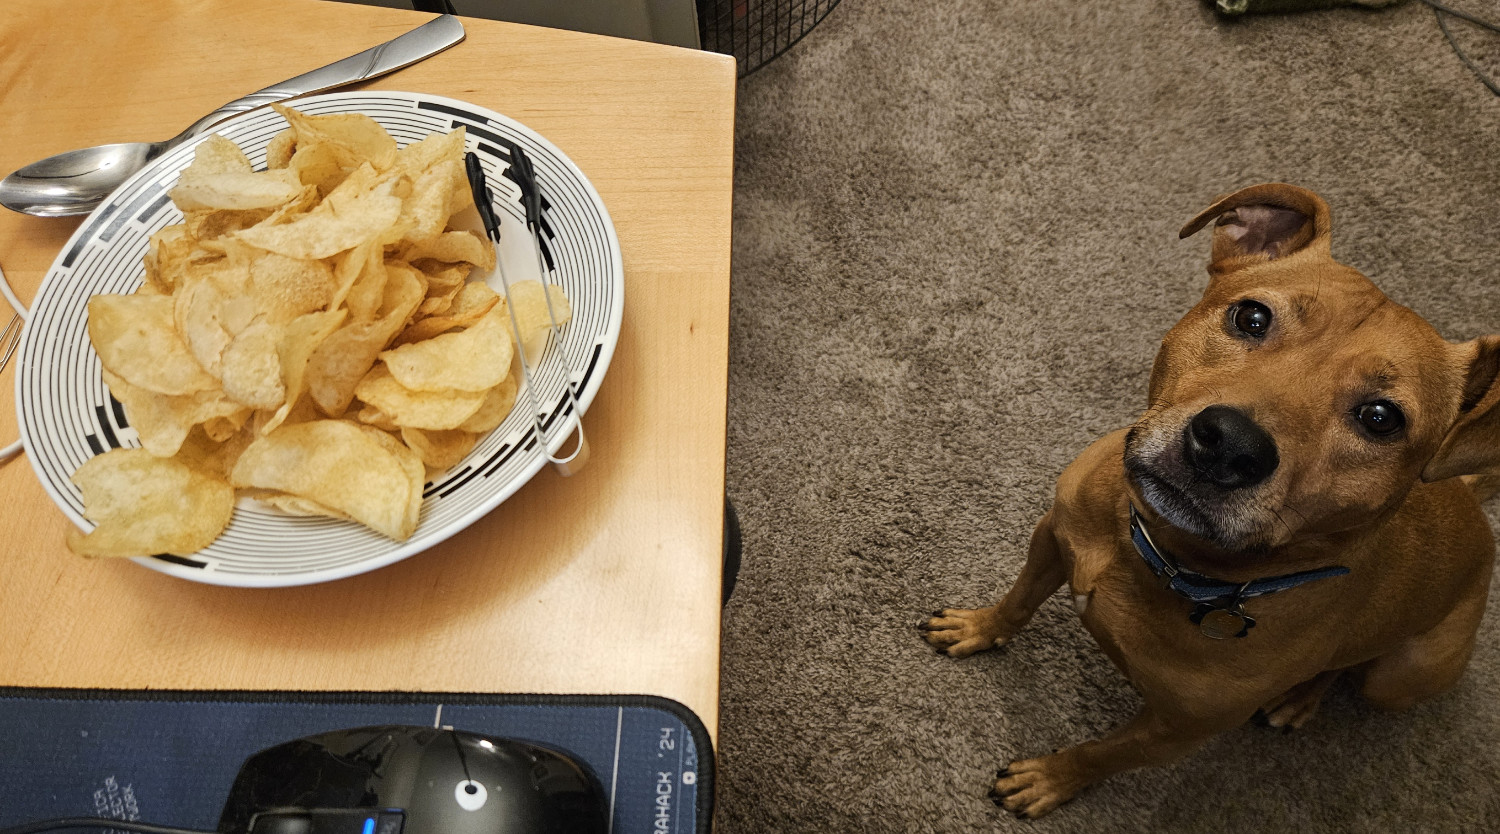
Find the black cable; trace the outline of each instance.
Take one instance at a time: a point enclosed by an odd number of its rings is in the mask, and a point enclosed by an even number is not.
[[[136,832],[140,834],[217,834],[216,832],[197,829],[187,829],[143,823],[101,818],[60,818],[29,823],[0,830],[0,834],[33,834],[68,829],[90,828],[95,829],[112,829],[117,831]]]
[[[1494,32],[1500,32],[1500,26],[1481,19],[1433,0],[1421,0],[1433,9],[1437,21],[1448,42],[1460,59],[1491,92],[1500,97],[1500,87],[1475,64],[1458,44],[1447,24],[1444,14],[1454,16]]]
[[[1448,26],[1441,12],[1434,10],[1439,25],[1450,45],[1461,60],[1491,92],[1500,97],[1500,87],[1483,72],[1468,56],[1458,44]]]
[[[1457,9],[1447,6],[1434,0],[1420,0],[1436,11],[1452,15],[1493,31],[1500,32],[1500,25],[1494,24]]]

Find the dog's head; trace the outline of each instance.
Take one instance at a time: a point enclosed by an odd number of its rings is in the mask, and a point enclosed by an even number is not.
[[[1418,481],[1500,470],[1500,335],[1449,344],[1419,315],[1391,301],[1362,274],[1331,259],[1329,207],[1314,193],[1290,185],[1268,184],[1244,189],[1216,202],[1182,228],[1183,238],[1214,222],[1209,284],[1201,301],[1166,335],[1151,374],[1149,408],[1128,434],[1124,462],[1138,492],[1156,513],[1174,526],[1233,551],[1257,551],[1365,525],[1394,509]]]

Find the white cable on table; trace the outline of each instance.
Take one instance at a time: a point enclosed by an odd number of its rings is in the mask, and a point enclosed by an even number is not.
[[[0,269],[0,291],[17,315],[21,317],[23,322],[29,322],[29,312],[14,294],[2,269]],[[18,454],[22,448],[22,442],[18,439],[0,450],[0,464],[7,462]]]

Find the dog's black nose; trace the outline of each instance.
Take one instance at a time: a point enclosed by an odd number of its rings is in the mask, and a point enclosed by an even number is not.
[[[1236,489],[1255,485],[1269,477],[1280,463],[1277,447],[1270,435],[1242,411],[1229,406],[1215,405],[1204,409],[1190,420],[1184,431],[1184,455],[1187,462],[1205,479],[1224,489]]]

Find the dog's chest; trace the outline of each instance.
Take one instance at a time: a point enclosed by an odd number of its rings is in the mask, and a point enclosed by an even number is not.
[[[1122,672],[1134,682],[1139,676],[1132,670],[1145,659],[1162,657],[1165,652],[1173,652],[1179,643],[1182,629],[1177,620],[1187,623],[1188,611],[1174,600],[1143,600],[1130,566],[1121,564],[1118,558],[1105,565],[1086,582],[1069,583],[1074,596],[1074,609],[1084,627]]]
[[[1121,548],[1092,575],[1087,605],[1077,605],[1079,620],[1109,658],[1142,694],[1176,700],[1191,692],[1202,698],[1236,700],[1254,693],[1294,684],[1326,668],[1331,655],[1337,651],[1322,620],[1339,612],[1325,611],[1320,594],[1310,589],[1248,600],[1244,609],[1260,622],[1243,638],[1211,639],[1192,618],[1194,603],[1162,587],[1136,553]]]

